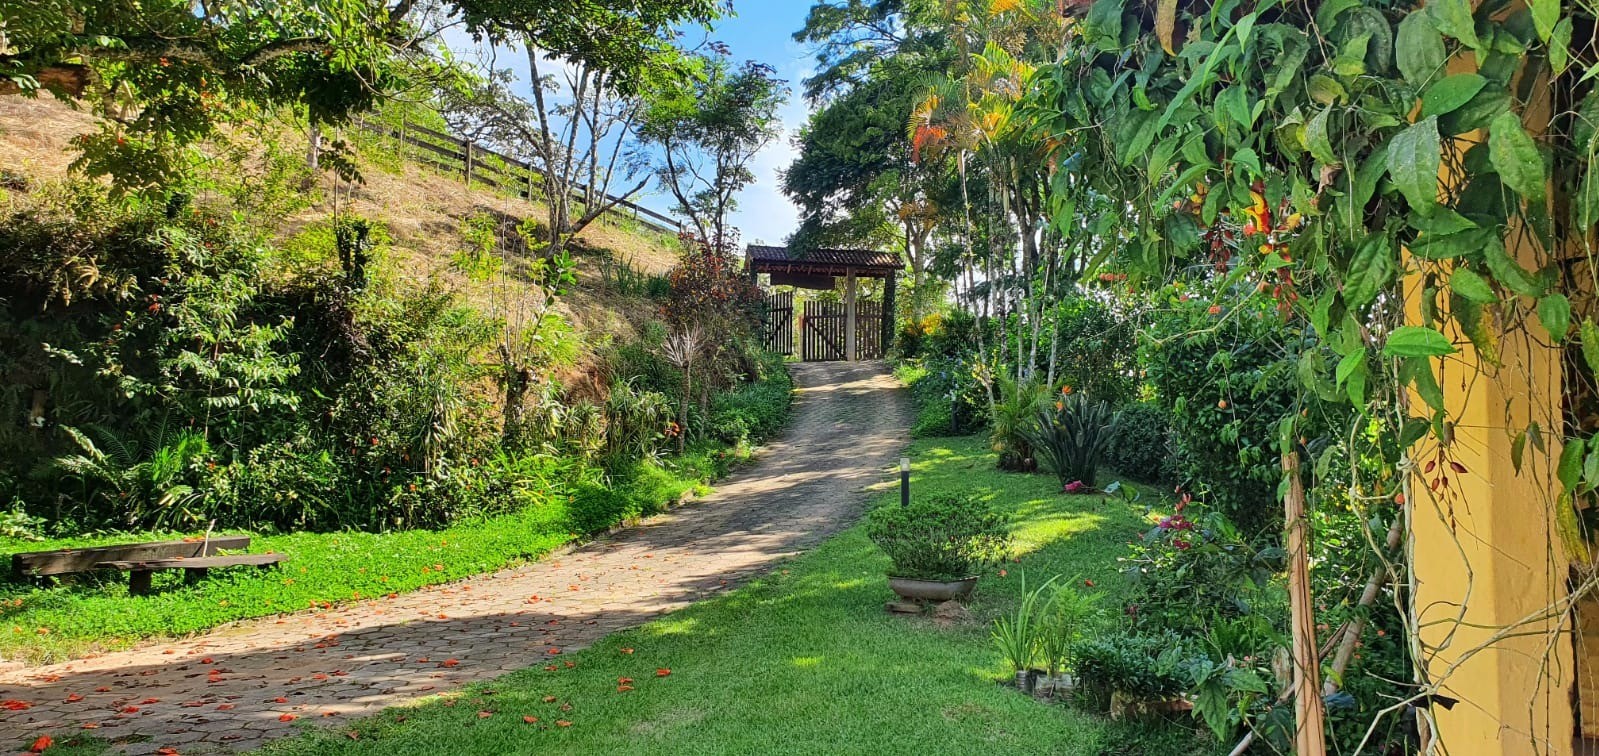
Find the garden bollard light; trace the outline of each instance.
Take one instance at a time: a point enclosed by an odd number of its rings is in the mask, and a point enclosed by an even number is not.
[[[910,462],[909,458],[902,457],[899,462],[901,477],[901,501],[902,507],[908,507],[910,500]]]

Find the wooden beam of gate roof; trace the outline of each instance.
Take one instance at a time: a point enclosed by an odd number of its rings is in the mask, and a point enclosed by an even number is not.
[[[903,263],[897,253],[871,250],[828,249],[792,250],[787,246],[747,245],[747,265],[750,273],[785,273],[840,276],[853,272],[858,276],[873,277],[887,277],[901,270]]]

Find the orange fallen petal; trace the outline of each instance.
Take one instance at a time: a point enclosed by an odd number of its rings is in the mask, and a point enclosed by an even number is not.
[[[278,719],[281,722],[290,722],[298,718],[293,714],[286,713],[279,716]]]
[[[289,702],[286,697],[278,697],[272,700],[274,703],[278,703],[280,704]]]
[[[572,722],[565,720],[557,720],[555,724],[559,727],[570,727],[572,724]]]
[[[671,670],[668,668],[660,668],[656,670],[656,677],[663,677],[667,676],[671,674]]]
[[[634,653],[634,649],[630,647],[626,648],[622,648],[621,653],[630,655]]]
[[[525,715],[522,718],[525,723],[531,724],[536,723],[540,720],[535,716],[529,716]]]
[[[459,660],[452,658],[445,660],[439,664],[439,666],[448,668],[453,667],[459,665]]]
[[[630,685],[622,684],[623,685],[618,685],[617,690],[619,692],[626,692],[634,690],[634,686]]]
[[[64,701],[67,703],[72,703],[77,702],[83,700],[83,696],[73,693],[68,695]]]
[[[494,712],[489,710],[479,710],[477,713],[477,717],[481,719],[488,718],[493,716]]]
[[[28,702],[19,700],[9,699],[0,702],[0,708],[13,711],[19,711],[31,708],[32,704]]]
[[[36,739],[30,747],[30,752],[37,754],[51,747],[53,741],[50,736],[44,735]]]
[[[224,703],[217,706],[217,710],[222,711],[231,710],[235,708],[235,704],[229,703]]]

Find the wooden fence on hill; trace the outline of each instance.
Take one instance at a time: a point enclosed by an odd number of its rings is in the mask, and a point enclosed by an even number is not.
[[[543,172],[529,163],[467,140],[404,121],[397,130],[387,125],[360,120],[358,126],[368,132],[395,139],[418,150],[410,159],[448,173],[459,174],[467,185],[476,182],[530,200],[537,196],[538,189],[543,183]],[[675,219],[626,200],[619,200],[610,212],[630,215],[633,220],[658,233],[678,234],[682,225]],[[573,191],[574,199],[581,201],[581,193]],[[615,200],[615,196],[607,195],[607,201]]]

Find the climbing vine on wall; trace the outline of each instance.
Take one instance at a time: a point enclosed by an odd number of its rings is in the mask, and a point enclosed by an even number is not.
[[[1599,443],[1588,444],[1580,413],[1539,410],[1562,405],[1560,396],[1538,396],[1539,356],[1566,353],[1567,410],[1587,393],[1599,364],[1599,327],[1583,293],[1597,290],[1592,241],[1599,214],[1599,179],[1592,172],[1599,107],[1589,80],[1599,70],[1592,47],[1592,13],[1557,1],[1435,0],[1424,6],[1351,0],[1293,3],[1240,0],[1098,0],[1015,11],[1057,16],[1066,33],[1053,63],[1026,72],[1026,95],[1016,104],[1017,126],[1048,149],[1050,209],[1057,227],[1068,227],[1085,197],[1108,198],[1119,211],[1091,225],[1101,251],[1090,274],[1125,273],[1133,285],[1167,280],[1173,271],[1206,269],[1227,296],[1270,300],[1278,317],[1310,326],[1322,348],[1304,353],[1297,377],[1308,396],[1352,405],[1362,419],[1347,435],[1369,462],[1345,472],[1351,506],[1372,516],[1372,546],[1380,550],[1387,521],[1435,510],[1453,524],[1459,478],[1472,473],[1453,454],[1460,395],[1475,391],[1475,369],[1533,387],[1503,409],[1514,467],[1549,467],[1557,484],[1546,502],[1559,535],[1550,546],[1576,558],[1588,553],[1580,517],[1599,477]],[[1301,415],[1289,413],[1278,433],[1285,453],[1302,446]],[[1435,690],[1420,642],[1413,641],[1417,698]],[[1349,460],[1347,443],[1316,460],[1324,477]],[[1273,308],[1212,308],[1219,321]]]

